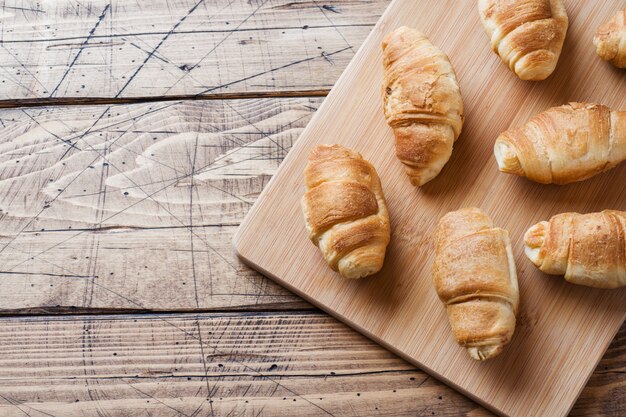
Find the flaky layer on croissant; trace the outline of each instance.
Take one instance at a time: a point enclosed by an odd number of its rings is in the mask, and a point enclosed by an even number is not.
[[[458,343],[466,348],[472,359],[485,360],[498,355],[510,340],[514,332],[519,301],[519,294],[516,271],[508,231],[495,227],[487,215],[478,208],[467,208],[446,214],[439,222],[435,233],[436,245],[436,258],[433,267],[433,281],[439,297],[446,307],[453,333]]]
[[[499,168],[503,172],[523,176],[540,183],[566,184],[587,179],[601,172],[611,169],[626,159],[626,111],[612,111],[604,105],[580,103],[571,103],[564,106],[552,108],[530,120],[524,127],[509,130],[501,134],[495,143],[494,152]]]
[[[524,80],[544,80],[552,74],[558,62],[568,27],[568,17],[562,0],[478,0],[479,10],[484,28],[491,40],[492,48],[518,77]]]
[[[626,212],[607,210],[602,212],[589,214],[567,213],[556,215],[549,220],[541,222],[531,227],[525,234],[525,252],[529,259],[543,272],[554,275],[563,275],[566,280],[576,284],[599,288],[615,288],[626,286]]]
[[[463,104],[455,72],[447,56],[430,42],[421,32],[405,27],[400,27],[386,37],[383,42],[384,66],[385,77],[383,86],[384,110],[387,122],[394,129],[397,157],[404,164],[411,183],[416,186],[421,186],[436,177],[450,158],[454,142],[460,135],[463,123]]]
[[[346,278],[356,279],[371,275],[379,271],[383,266],[386,249],[390,239],[390,226],[386,203],[379,178],[373,166],[358,153],[339,145],[319,145],[311,151],[304,175],[307,190],[301,201],[301,205],[310,239],[318,246],[330,267]]]
[[[608,61],[619,68],[626,68],[626,8],[616,13],[610,20],[598,28],[594,38],[594,43],[597,53],[603,60]]]

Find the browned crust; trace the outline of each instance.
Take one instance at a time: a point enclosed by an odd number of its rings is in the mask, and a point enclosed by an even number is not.
[[[539,254],[538,266],[543,272],[555,275],[563,275],[567,281],[577,284],[600,288],[617,288],[626,285],[626,212],[609,210],[603,212],[586,214],[570,213],[565,213],[557,215],[551,218],[542,236],[527,236],[525,245],[529,246],[538,243],[532,239],[543,239]]]
[[[506,247],[503,243],[508,237],[508,233],[502,229],[493,228],[464,236],[441,247],[438,254],[438,261],[435,265],[435,283],[439,297],[446,305],[460,302],[478,297],[496,297],[511,302],[511,287]],[[462,275],[459,271],[459,267],[462,263]]]
[[[544,183],[566,184],[587,179],[599,173],[614,167],[626,158],[626,112],[612,112],[607,106],[589,103],[570,103],[566,105],[552,108],[532,118],[525,126],[509,130],[501,134],[495,144],[505,143],[515,150],[519,169],[515,171],[502,169],[507,172],[525,176],[533,181]]]
[[[542,80],[548,77],[554,70],[560,56],[568,26],[568,18],[562,0],[479,0],[479,9],[484,28],[491,39],[492,48],[512,70],[521,78],[525,80]]]
[[[497,353],[501,351],[503,346],[509,342],[514,332],[516,319],[515,315],[509,304],[505,301],[476,298],[463,303],[448,305],[446,309],[454,336],[458,343],[463,346],[482,347],[493,345],[499,346]]]
[[[448,57],[431,43],[421,32],[405,27],[400,27],[388,35],[382,43],[385,80],[383,84],[384,110],[388,124],[395,130],[397,157],[408,167],[407,172],[413,183],[419,186],[435,177],[450,157],[454,141],[460,136],[463,122],[463,104],[456,76]]]
[[[329,266],[348,278],[359,278],[376,272],[382,268],[386,247],[390,239],[390,227],[386,204],[379,178],[373,166],[358,153],[339,145],[319,145],[311,151],[308,164],[305,170],[305,183],[308,189],[301,201],[302,208],[310,238],[320,249]],[[349,261],[339,269],[339,262],[348,257]]]
[[[373,243],[382,242],[388,242],[388,232],[385,226],[379,219],[374,216],[370,216],[344,230],[330,234],[329,246],[333,248],[337,258],[341,258],[356,249]]]
[[[436,247],[436,256],[433,268],[433,282],[439,298],[446,305],[452,330],[458,343],[466,347],[473,358],[483,360],[497,355],[511,338],[515,328],[515,321],[519,300],[519,293],[508,233],[502,229],[495,227],[487,215],[479,209],[468,208],[449,213],[440,220],[435,231]]]
[[[622,68],[626,68],[626,8],[617,12],[612,18],[597,29],[594,39],[594,43],[597,53],[603,60],[608,61],[617,67]]]
[[[362,184],[354,182],[327,182],[321,184],[307,192],[304,197],[309,208],[308,213],[308,219],[314,234],[322,233],[335,224],[341,223],[372,215],[378,212],[378,206],[375,196],[371,190]]]

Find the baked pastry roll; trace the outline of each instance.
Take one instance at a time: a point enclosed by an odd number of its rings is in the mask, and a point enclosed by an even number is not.
[[[302,208],[309,236],[313,243],[318,246],[329,266],[346,278],[357,279],[371,275],[379,271],[383,266],[386,249],[390,239],[390,226],[386,203],[379,178],[373,166],[358,153],[339,145],[319,145],[312,150],[304,173],[307,190],[301,201]]]
[[[558,62],[568,27],[568,17],[562,0],[478,0],[479,12],[485,31],[490,38],[492,48],[518,77],[523,80],[544,80],[552,74]]]
[[[524,127],[509,130],[501,134],[496,141],[494,151],[500,171],[526,177],[536,182],[547,184],[566,184],[587,179],[601,172],[611,169],[626,159],[626,111],[612,111],[604,105],[583,103],[571,103],[564,106],[552,108],[530,120]]]
[[[433,268],[433,280],[437,294],[446,307],[453,334],[458,343],[465,348],[473,359],[482,361],[497,356],[511,339],[515,329],[519,300],[519,294],[515,264],[508,232],[495,226],[487,215],[478,208],[467,208],[446,214],[438,223],[435,234],[436,246],[436,256]]]
[[[543,272],[554,275],[564,275],[565,280],[575,284],[599,288],[616,288],[626,286],[626,212],[620,211],[606,210],[599,213],[582,214],[574,213],[565,213],[554,216],[548,221],[541,222],[531,227],[525,234],[525,254]]]
[[[454,142],[460,135],[463,123],[463,104],[455,72],[447,56],[430,42],[421,32],[405,27],[400,27],[388,35],[382,43],[384,61],[384,82],[383,86],[384,112],[387,121],[394,131],[397,157],[404,164],[411,183],[415,186],[420,186],[430,181],[438,175],[451,156]]]
[[[619,68],[626,68],[626,8],[616,13],[610,20],[598,28],[593,41],[596,48],[597,53],[603,60],[611,62],[615,66]]]

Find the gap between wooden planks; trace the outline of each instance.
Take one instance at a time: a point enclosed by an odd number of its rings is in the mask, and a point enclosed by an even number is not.
[[[324,314],[288,313],[177,314],[39,318],[20,318],[0,319],[0,414],[7,415],[24,411],[34,416],[48,414],[70,416],[111,412],[136,415],[147,412],[151,415],[207,415],[212,410],[215,415],[246,415],[283,416],[288,408],[290,415],[306,416],[391,415],[485,416],[490,414],[472,402]],[[624,412],[624,385],[613,375],[626,371],[626,329],[621,330],[572,411],[572,416],[619,415]]]

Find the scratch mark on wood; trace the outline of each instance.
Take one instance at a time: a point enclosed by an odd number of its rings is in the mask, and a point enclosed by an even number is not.
[[[46,93],[47,88],[43,85],[37,77],[23,64],[21,60],[8,49],[0,39],[0,44],[7,53],[17,62],[19,66],[33,78],[43,89],[43,93]],[[24,86],[20,83],[21,86],[31,91],[33,91]]]
[[[22,275],[35,276],[59,277],[62,278],[82,278],[87,279],[94,278],[93,276],[83,275],[77,275],[59,274],[40,272],[31,272],[9,271],[0,271],[0,274]]]
[[[123,381],[130,387],[141,394],[153,400],[178,413],[183,416],[187,417],[191,417],[189,415],[176,408],[175,408],[144,391],[138,388],[129,382],[124,377]],[[150,377],[153,378],[155,377]]]
[[[75,150],[81,151],[81,149],[75,146],[75,144],[68,140],[62,138],[56,134],[52,132],[39,123],[36,119],[32,117],[29,113],[22,109],[22,113],[24,114],[37,125],[43,129],[43,130],[62,142],[71,147],[77,149]]]
[[[26,407],[37,412],[51,417],[55,417],[54,415],[43,411],[33,407],[20,401],[10,398],[4,395],[0,394],[1,399],[2,398],[10,404],[14,406],[20,411],[29,417],[31,417],[32,416],[21,407]]]
[[[57,91],[80,56],[84,48],[92,37],[94,33],[98,27],[105,17],[106,14],[109,9],[111,4],[109,2],[105,7],[98,18],[97,22],[92,28],[89,33],[87,37],[83,42],[79,50],[70,64],[65,71],[58,83],[52,91],[48,97],[52,97]]]
[[[43,10],[38,9],[21,7],[13,6],[3,6],[3,8],[13,10],[28,11],[45,14],[46,12]]]
[[[208,372],[204,350],[204,344],[199,323],[199,318],[196,318],[196,324],[198,333],[198,337],[197,339],[199,343],[202,362],[203,363],[204,377],[206,382],[207,390],[207,396],[209,401],[210,411],[210,416],[214,417],[213,403],[211,393],[212,395],[212,391],[210,385],[208,376]]]
[[[196,96],[202,95],[218,89],[226,88],[232,85],[245,81],[270,73],[274,72],[296,65],[318,59],[323,56],[320,53],[320,55],[299,60],[283,65],[273,68],[269,70],[257,73],[253,75],[220,85],[214,87],[208,88],[200,92],[195,95]],[[338,54],[347,50],[351,50],[353,47],[346,47],[329,53],[325,53],[325,57],[329,57]]]
[[[198,124],[197,132],[195,136],[195,143],[193,149],[193,156],[190,161],[191,169],[190,174],[189,197],[189,232],[191,255],[192,276],[194,287],[194,292],[196,307],[199,308],[198,292],[195,261],[194,244],[193,221],[193,201],[195,172],[195,168],[197,157],[198,142],[200,127],[203,118],[204,112],[201,111]],[[198,323],[198,332],[200,327]]]
[[[333,7],[327,6],[320,6],[316,0],[312,0],[313,2],[319,9],[330,24],[343,40],[345,43],[354,54],[355,52],[352,46],[347,40],[343,34],[330,18],[326,12],[324,11],[328,10],[331,11],[335,13],[339,13]]]
[[[259,10],[263,7],[267,0],[260,3],[256,9],[255,9],[245,18],[232,30],[228,32],[226,36],[224,37],[212,47],[212,49],[207,52],[198,62],[191,67],[191,70],[195,68],[205,59],[211,54],[220,46],[231,36],[245,23],[256,14],[258,10]]]
[[[179,30],[172,32],[172,35],[199,34],[224,33],[239,32],[260,32],[271,31],[303,30],[302,26],[265,26],[263,27],[241,28],[236,30],[230,29],[217,29]],[[31,39],[19,39],[5,40],[1,43],[7,44],[22,43],[40,43],[77,40],[85,39],[87,36],[74,36],[70,37],[49,38]],[[114,33],[110,35],[94,35],[90,39],[111,38],[124,38],[129,37],[152,36],[164,35],[168,33],[167,31],[147,31],[143,32]],[[352,24],[322,25],[310,25],[307,29],[326,29],[335,27],[340,28],[370,28],[375,25],[368,23],[356,23]]]
[[[198,8],[198,6],[204,2],[204,0],[200,0],[174,25],[170,31],[165,34],[165,35],[153,49],[144,60],[137,68],[134,73],[130,76],[126,82],[117,93],[114,97],[119,97],[137,75],[141,70],[158,50],[161,46],[172,34],[187,18],[190,15]]]
[[[153,56],[157,59],[163,62],[168,64],[172,64],[173,63],[158,54],[153,53]],[[129,42],[130,45],[149,55],[150,55],[150,51],[148,51],[139,46],[135,43],[133,42]]]

